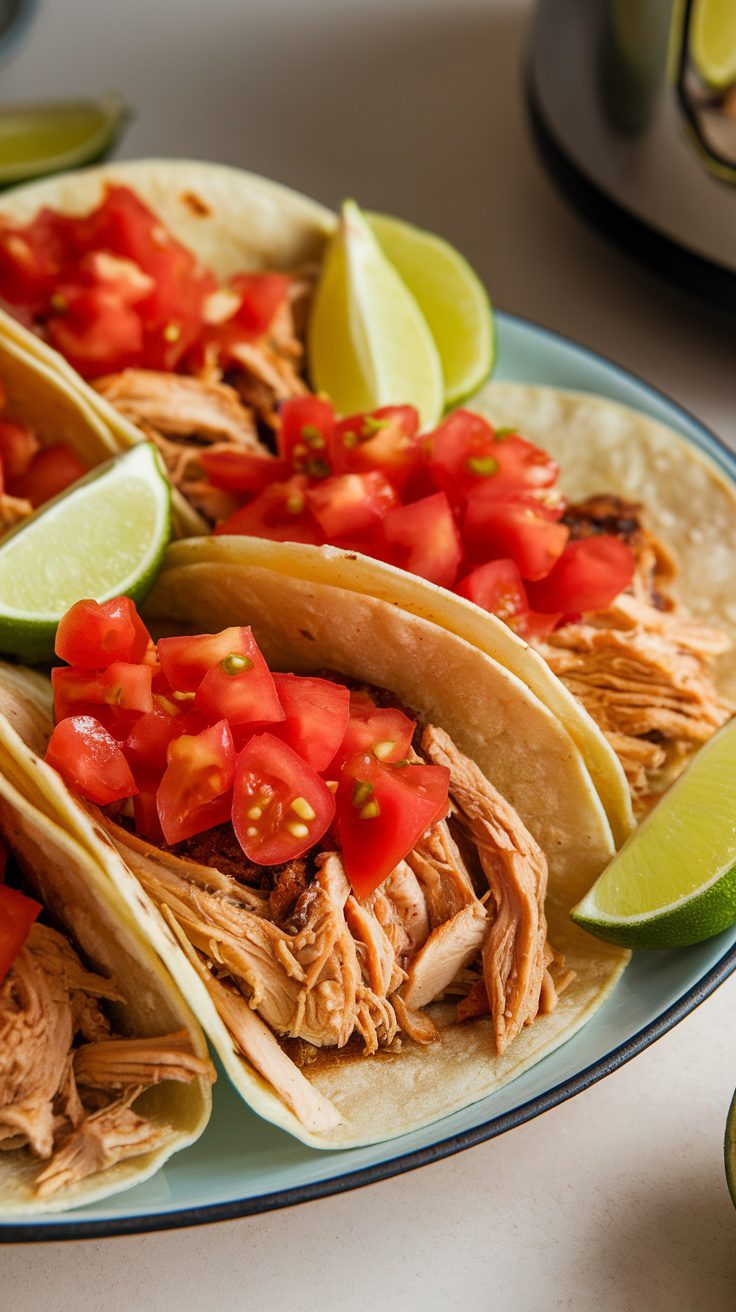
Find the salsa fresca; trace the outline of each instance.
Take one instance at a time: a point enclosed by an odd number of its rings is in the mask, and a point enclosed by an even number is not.
[[[336,680],[270,671],[248,627],[231,627],[217,634],[164,638],[154,645],[131,600],[121,597],[102,604],[80,600],[65,615],[58,628],[56,654],[70,664],[52,670],[56,724],[45,757],[77,793],[101,806],[131,800],[138,835],[171,845],[229,822],[245,857],[260,866],[276,866],[299,857],[323,843],[329,830],[337,833],[347,875],[359,896],[373,892],[447,808],[449,773],[444,767],[422,763],[411,748],[417,723],[397,707],[377,705],[368,691],[352,691]]]
[[[315,544],[332,543],[364,552],[457,592],[502,618],[523,637],[542,637],[567,618],[603,608],[630,584],[635,566],[631,549],[612,534],[574,543],[563,519],[566,504],[556,487],[558,467],[550,455],[515,431],[495,430],[481,416],[459,409],[432,432],[420,434],[417,411],[410,405],[388,406],[366,414],[337,417],[327,397],[310,395],[300,374],[303,353],[297,313],[311,289],[309,272],[249,272],[220,282],[128,187],[109,185],[97,207],[84,216],[66,215],[45,207],[25,226],[0,225],[0,297],[160,445],[172,479],[218,531]]]
[[[22,521],[35,509],[63,491],[88,471],[86,466],[72,449],[60,442],[43,446],[31,424],[2,415],[8,401],[0,377],[0,534]]]

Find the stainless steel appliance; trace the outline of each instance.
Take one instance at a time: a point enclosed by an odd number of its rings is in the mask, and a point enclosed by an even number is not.
[[[546,162],[565,193],[606,235],[675,283],[736,314],[736,0],[539,0],[534,21],[529,71],[529,100],[536,136]]]

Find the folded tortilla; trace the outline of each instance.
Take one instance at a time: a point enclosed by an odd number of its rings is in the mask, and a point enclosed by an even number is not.
[[[70,830],[35,779],[45,769],[4,716],[0,714],[0,833],[22,864],[32,892],[79,953],[86,968],[110,978],[120,1001],[107,1004],[116,1035],[142,1039],[185,1032],[185,1044],[201,1070],[189,1083],[168,1080],[148,1089],[133,1102],[133,1109],[149,1121],[158,1143],[151,1149],[101,1169],[46,1196],[38,1196],[34,1184],[45,1164],[25,1146],[0,1151],[0,1217],[21,1217],[83,1206],[124,1190],[152,1176],[172,1154],[195,1141],[205,1128],[211,1111],[211,1071],[201,1027],[141,928],[136,883],[121,866],[114,881]],[[39,683],[31,677],[24,690],[22,673],[12,684],[17,724],[34,734],[45,715],[34,705]]]
[[[621,974],[629,954],[584,934],[567,915],[614,853],[612,831],[583,759],[566,728],[519,678],[472,644],[432,622],[384,600],[345,589],[338,569],[318,583],[282,572],[262,560],[261,544],[245,539],[219,540],[216,560],[197,559],[172,548],[148,605],[146,619],[156,633],[213,631],[231,624],[249,624],[271,667],[300,673],[328,669],[391,691],[422,718],[444,729],[510,802],[548,857],[549,885],[546,907],[550,939],[576,975],[554,1011],[523,1030],[501,1057],[495,1053],[490,1018],[454,1023],[454,1006],[443,1002],[427,1009],[441,1031],[441,1041],[425,1048],[404,1039],[401,1052],[359,1057],[353,1049],[325,1050],[302,1073],[338,1109],[340,1124],[319,1131],[307,1129],[235,1047],[200,976],[140,889],[132,896],[130,871],[176,859],[118,831],[116,848],[93,811],[73,797],[58,775],[40,762],[30,746],[23,747],[23,761],[35,774],[35,800],[115,883],[133,915],[191,1005],[236,1088],[255,1111],[317,1148],[339,1148],[392,1138],[442,1117],[495,1091],[564,1042],[600,1007]],[[43,710],[37,679],[20,690],[16,671],[14,688],[4,685],[3,703],[26,703],[25,717],[33,731]]]

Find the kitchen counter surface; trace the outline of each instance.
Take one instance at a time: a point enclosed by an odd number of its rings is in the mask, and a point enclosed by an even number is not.
[[[120,155],[177,155],[221,160],[276,177],[334,206],[345,194],[443,233],[473,261],[499,305],[578,339],[658,385],[736,446],[733,329],[653,279],[591,233],[555,193],[532,150],[523,104],[523,60],[530,5],[489,0],[243,0],[128,0],[124,3],[41,3],[21,47],[0,70],[0,101],[7,103],[119,90],[137,111]],[[1,1250],[2,1306],[17,1312],[136,1312],[270,1310],[435,1309],[630,1312],[721,1312],[736,1305],[736,1216],[726,1189],[721,1155],[724,1123],[736,1076],[736,979],[731,979],[682,1024],[634,1061],[582,1095],[501,1138],[407,1176],[279,1213],[197,1229],[127,1238]]]

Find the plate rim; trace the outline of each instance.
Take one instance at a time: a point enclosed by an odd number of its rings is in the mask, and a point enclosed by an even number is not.
[[[343,1174],[255,1196],[187,1208],[102,1219],[62,1219],[61,1213],[42,1221],[0,1222],[0,1244],[17,1244],[111,1238],[192,1227],[261,1214],[365,1187],[436,1162],[499,1136],[574,1097],[623,1066],[664,1035],[705,1001],[736,969],[736,943],[688,990],[628,1039],[558,1084],[511,1110],[431,1144]],[[498,317],[562,344],[615,372],[626,381],[632,381],[663,402],[668,409],[685,417],[698,433],[704,450],[736,481],[736,454],[717,434],[672,397],[617,361],[539,322],[511,312],[498,310]],[[682,434],[683,439],[699,446],[690,435]]]

